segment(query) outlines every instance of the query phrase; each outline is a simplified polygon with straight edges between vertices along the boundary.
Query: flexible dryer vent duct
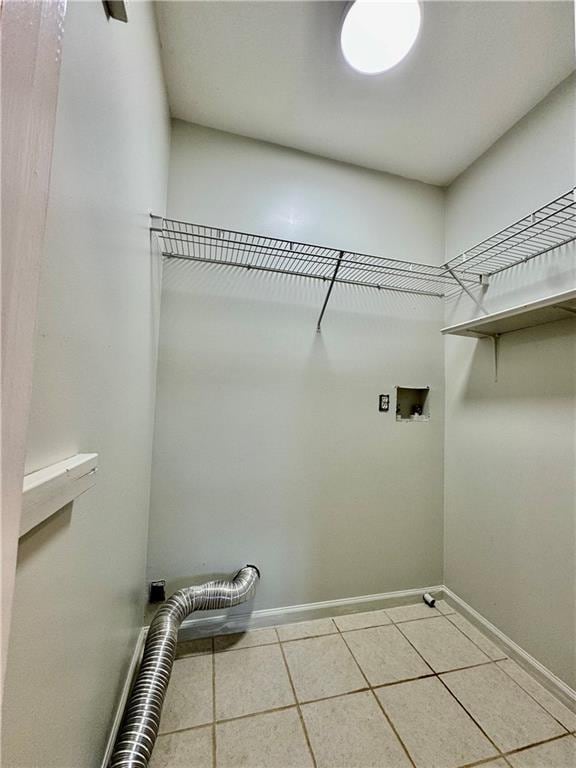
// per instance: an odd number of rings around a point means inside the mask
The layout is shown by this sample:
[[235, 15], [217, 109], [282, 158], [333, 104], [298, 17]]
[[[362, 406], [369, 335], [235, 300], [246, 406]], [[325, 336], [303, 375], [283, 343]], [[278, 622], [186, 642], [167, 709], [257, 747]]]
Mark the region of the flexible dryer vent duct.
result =
[[188, 587], [175, 592], [156, 614], [149, 629], [139, 672], [129, 698], [109, 768], [147, 768], [158, 732], [162, 708], [175, 656], [178, 632], [181, 622], [193, 611], [227, 608], [246, 601], [254, 594], [260, 574], [256, 566], [248, 565], [239, 571], [231, 581], [212, 581], [199, 586]]

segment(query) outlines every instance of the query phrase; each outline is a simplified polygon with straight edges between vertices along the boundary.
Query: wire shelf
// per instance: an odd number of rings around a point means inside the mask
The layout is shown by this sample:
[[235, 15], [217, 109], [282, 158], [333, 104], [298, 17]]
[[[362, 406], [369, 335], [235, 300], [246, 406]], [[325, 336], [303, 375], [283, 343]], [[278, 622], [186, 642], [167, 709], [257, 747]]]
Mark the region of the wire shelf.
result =
[[460, 274], [462, 269], [469, 274], [491, 276], [553, 250], [576, 239], [576, 188], [568, 192], [447, 262], [446, 267]]
[[170, 259], [181, 259], [320, 280], [328, 282], [328, 290], [319, 321], [320, 326], [334, 283], [428, 296], [450, 298], [464, 290], [472, 296], [470, 289], [496, 274], [576, 240], [576, 189], [573, 189], [458, 256], [439, 266], [399, 260], [236, 231], [152, 216], [152, 228], [160, 237], [163, 256]]
[[[440, 297], [456, 285], [454, 278], [443, 266], [435, 266], [346, 251], [341, 251], [326, 247], [189, 223], [171, 219], [159, 219], [160, 226], [155, 228], [162, 242], [162, 254], [168, 258], [183, 259], [283, 274], [342, 284], [370, 287], [377, 289]], [[477, 284], [478, 277], [459, 274], [460, 279]]]

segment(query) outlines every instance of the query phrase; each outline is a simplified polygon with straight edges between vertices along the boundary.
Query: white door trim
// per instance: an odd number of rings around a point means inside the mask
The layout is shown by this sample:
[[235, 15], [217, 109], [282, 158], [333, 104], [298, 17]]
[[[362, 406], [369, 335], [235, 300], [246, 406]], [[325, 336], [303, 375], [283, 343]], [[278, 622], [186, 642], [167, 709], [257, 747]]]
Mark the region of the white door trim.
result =
[[2, 128], [2, 196], [1, 215], [2, 237], [1, 292], [1, 486], [2, 593], [1, 626], [2, 688], [4, 682], [19, 537], [27, 431], [32, 385], [33, 353], [39, 279], [47, 210], [60, 70], [62, 37], [66, 0], [1, 0]]

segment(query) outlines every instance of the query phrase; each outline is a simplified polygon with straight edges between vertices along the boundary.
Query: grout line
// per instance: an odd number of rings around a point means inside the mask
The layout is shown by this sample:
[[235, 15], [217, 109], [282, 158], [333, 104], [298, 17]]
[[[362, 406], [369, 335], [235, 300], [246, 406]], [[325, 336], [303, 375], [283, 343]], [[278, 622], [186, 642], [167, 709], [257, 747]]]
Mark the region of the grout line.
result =
[[505, 759], [502, 755], [493, 756], [488, 758], [483, 758], [482, 760], [470, 763], [467, 763], [463, 765], [457, 767], [459, 768], [474, 768], [489, 764], [493, 761], [503, 760], [508, 766], [508, 764]]
[[[165, 732], [158, 736], [163, 736], [211, 726], [213, 737], [213, 754], [212, 767], [216, 768], [216, 725], [269, 713], [296, 708], [302, 725], [307, 744], [316, 768], [316, 760], [301, 709], [302, 704], [320, 702], [368, 691], [372, 693], [378, 705], [414, 767], [414, 761], [376, 694], [376, 690], [421, 679], [437, 678], [452, 697], [466, 713], [497, 751], [498, 755], [476, 762], [466, 764], [458, 768], [475, 768], [498, 758], [511, 765], [505, 757], [545, 744], [559, 740], [576, 733], [568, 730], [549, 710], [519, 684], [506, 670], [502, 669], [505, 675], [522, 691], [537, 703], [543, 711], [556, 721], [567, 732], [541, 741], [532, 743], [507, 752], [502, 751], [488, 735], [480, 724], [445, 683], [441, 675], [485, 666], [492, 664], [496, 665], [510, 657], [495, 660], [490, 658], [483, 649], [458, 626], [450, 622], [462, 635], [487, 657], [487, 661], [474, 665], [437, 672], [431, 669], [430, 674], [372, 686], [369, 682], [360, 665], [345, 639], [345, 634], [374, 628], [395, 626], [420, 658], [430, 667], [427, 661], [401, 629], [399, 625], [439, 617], [431, 616], [402, 621], [383, 624], [346, 630], [341, 630], [334, 621], [334, 617], [329, 617], [337, 630], [333, 633], [313, 635], [281, 641], [277, 626], [273, 628], [279, 641], [240, 648], [217, 651], [223, 653], [267, 646], [279, 645], [295, 700], [295, 704], [218, 720], [216, 718], [215, 671], [215, 638], [211, 638], [212, 651], [192, 655], [198, 657], [212, 654], [213, 722]], [[368, 687], [303, 702], [298, 699], [283, 647], [283, 645], [304, 640], [335, 636], [341, 637], [365, 680]], [[442, 614], [438, 614], [449, 620], [449, 616], [462, 614]]]
[[498, 755], [502, 758], [503, 752], [484, 729], [478, 721], [463, 703], [456, 696], [440, 676], [438, 676], [438, 679], [450, 695], [467, 714], [475, 725], [477, 726], [482, 733], [494, 747], [497, 751]]
[[[510, 679], [526, 694], [531, 698], [551, 717], [562, 727], [566, 730], [567, 733], [570, 733], [567, 727], [551, 712], [516, 680], [506, 670], [506, 669], [500, 666], [500, 662], [508, 660], [516, 663], [506, 655], [504, 657], [496, 660], [489, 657], [492, 663], [496, 664], [501, 671]], [[450, 623], [474, 645], [488, 657], [488, 654], [456, 624], [451, 621]], [[555, 696], [548, 691], [555, 701], [559, 701]], [[460, 671], [458, 670], [448, 670], [445, 672], [452, 671]], [[450, 614], [453, 615], [462, 615], [460, 614]], [[474, 666], [480, 666], [479, 664]], [[538, 684], [538, 681], [534, 681]], [[530, 676], [533, 680], [532, 676]], [[482, 633], [478, 630], [482, 634]]]
[[372, 689], [368, 686], [365, 686], [360, 688], [356, 688], [353, 690], [342, 693], [334, 694], [317, 699], [313, 699], [307, 700], [300, 702], [302, 706], [308, 705], [310, 704], [321, 703], [346, 696], [355, 694], [360, 693], [368, 692]]
[[386, 711], [382, 703], [376, 694], [374, 690], [372, 690], [372, 694], [375, 700], [377, 705], [382, 712], [391, 729], [404, 751], [406, 755], [412, 766], [416, 767], [416, 765], [406, 745], [400, 736], [393, 722]]
[[[456, 624], [450, 620], [448, 616], [447, 617], [451, 624], [472, 643], [488, 657], [488, 654], [479, 644], [468, 635]], [[493, 659], [489, 655], [489, 657], [494, 663], [508, 659], [508, 657], [504, 654], [501, 658]], [[487, 641], [492, 643], [498, 650], [500, 650], [493, 641], [486, 637]], [[467, 621], [469, 620], [460, 614], [449, 614], [459, 616]], [[477, 631], [485, 637], [481, 631], [476, 627]]]
[[[224, 724], [262, 715], [297, 708], [297, 703], [289, 705], [240, 715], [230, 718], [217, 719], [213, 724], [209, 722], [187, 727], [168, 731], [164, 731], [158, 735], [158, 738], [185, 732], [192, 730], [197, 730], [210, 727], [213, 725]], [[346, 696], [358, 693], [371, 691], [374, 693], [379, 689], [423, 679], [429, 679], [439, 677], [434, 673], [417, 678], [412, 678], [392, 683], [359, 689], [342, 694], [337, 694], [317, 699], [308, 700], [300, 704], [305, 705], [313, 703], [319, 703]], [[502, 758], [507, 754], [514, 754], [519, 751], [523, 751], [532, 747], [571, 736], [576, 735], [576, 731], [574, 734], [570, 733], [562, 734], [540, 742], [534, 743], [518, 748], [507, 753], [502, 753]], [[492, 757], [471, 765], [481, 765], [483, 762], [498, 759], [500, 757]], [[457, 768], [470, 768], [466, 763], [466, 767], [460, 766]]]
[[546, 739], [508, 751], [502, 754], [504, 756], [508, 756], [517, 754], [528, 750], [535, 747], [547, 744], [567, 738], [571, 738], [571, 734], [567, 733], [565, 734], [561, 734], [557, 736]]
[[[527, 695], [534, 701], [552, 718], [563, 728], [566, 730], [566, 733], [572, 733], [569, 729], [551, 712], [527, 690], [511, 675], [503, 668], [499, 666], [499, 662], [496, 663], [499, 669], [510, 679]], [[554, 695], [547, 691], [558, 703], [563, 704], [559, 702]], [[506, 659], [515, 663], [512, 659]], [[505, 661], [503, 659], [498, 661]], [[538, 684], [538, 681], [534, 681]]]
[[381, 711], [384, 717], [405, 753], [413, 768], [417, 768], [404, 742], [401, 738], [394, 724], [388, 715], [370, 683], [362, 668], [344, 637], [344, 633], [339, 630], [340, 636], [366, 682], [375, 701], [378, 707]]
[[239, 648], [228, 648], [216, 649], [215, 647], [214, 654], [228, 653], [237, 651], [248, 650], [252, 648], [269, 646], [278, 645], [279, 641], [275, 640], [276, 641], [259, 643], [253, 645], [247, 646], [243, 646]]
[[[389, 617], [391, 621], [394, 625], [398, 625], [407, 623], [411, 623], [417, 621], [423, 621], [436, 618], [447, 618], [447, 616], [439, 611], [437, 613], [430, 616], [423, 616], [414, 618], [395, 620], [391, 617]], [[434, 610], [433, 608], [429, 610]]]
[[[297, 638], [291, 638], [286, 640], [278, 639], [280, 644], [287, 644], [302, 641], [300, 640], [318, 639], [316, 638], [330, 637], [338, 634], [338, 630], [328, 633], [324, 633], [316, 635], [309, 635]], [[279, 633], [278, 636], [280, 638]]]
[[215, 650], [215, 642], [214, 637], [211, 638], [212, 660], [212, 714], [213, 720], [211, 728], [212, 730], [212, 768], [216, 768], [216, 752], [217, 748], [216, 737], [216, 671], [215, 667], [216, 665], [214, 648]]
[[378, 623], [373, 625], [369, 625], [362, 627], [356, 627], [349, 629], [340, 629], [338, 626], [338, 632], [343, 633], [362, 631], [366, 629], [374, 629], [379, 627], [394, 626], [393, 621], [389, 621], [384, 623]]
[[369, 687], [373, 690], [377, 690], [403, 684], [431, 678], [437, 676], [436, 673], [431, 670], [431, 672], [424, 675], [420, 675], [386, 683], [378, 684]]
[[[310, 639], [317, 637], [323, 637], [338, 634], [338, 629], [333, 618], [331, 617], [326, 617], [326, 618], [309, 620], [302, 622], [294, 622], [293, 624], [283, 625], [277, 625], [275, 628], [279, 643], [283, 643], [294, 642], [299, 640]], [[332, 631], [326, 632], [326, 631], [317, 633], [319, 634], [304, 635], [300, 637], [282, 639], [280, 630], [288, 626], [318, 622], [328, 621], [332, 627]]]
[[205, 723], [164, 732], [160, 733], [158, 738], [165, 736], [184, 732], [192, 730], [196, 730], [212, 726], [220, 725], [266, 714], [274, 713], [296, 708], [296, 704], [292, 704], [283, 706], [249, 713], [228, 718], [219, 719], [211, 723]]
[[236, 716], [231, 718], [222, 719], [216, 720], [216, 725], [223, 725], [232, 722], [243, 720], [262, 715], [275, 713], [297, 708], [297, 703], [279, 707], [258, 711]]
[[[458, 699], [442, 679], [438, 673], [434, 673], [437, 678], [449, 693], [468, 715], [497, 751], [498, 755], [501, 756], [502, 752], [477, 721], [463, 704]], [[402, 635], [415, 651], [423, 659], [425, 663], [428, 663], [413, 644], [407, 636], [402, 633]], [[485, 666], [485, 664], [477, 665], [478, 666]], [[489, 660], [489, 663], [494, 663]]]
[[[439, 672], [436, 674], [443, 674], [448, 672], [457, 671], [462, 669], [473, 668], [478, 666], [482, 666], [488, 663], [495, 663], [486, 653], [462, 633], [461, 633], [486, 659], [486, 661], [475, 664], [469, 665], [463, 667], [450, 669]], [[399, 625], [398, 629], [404, 637], [417, 652], [419, 651], [407, 635], [404, 633]], [[421, 657], [425, 660], [430, 667], [432, 665], [426, 660], [423, 654], [419, 652]], [[450, 626], [453, 626], [449, 621]]]
[[[300, 704], [298, 699], [290, 670], [282, 643], [279, 642], [280, 649], [294, 697], [298, 714], [304, 734], [305, 738], [311, 757], [314, 768], [317, 768], [317, 764], [314, 752], [313, 751], [310, 738], [306, 726]], [[279, 641], [280, 641], [280, 635], [275, 627], [275, 631]]]
[[191, 731], [199, 730], [208, 728], [212, 728], [215, 723], [209, 722], [196, 725], [179, 728], [173, 730], [167, 731], [163, 731], [157, 735], [157, 739], [163, 738], [167, 736], [170, 736]]

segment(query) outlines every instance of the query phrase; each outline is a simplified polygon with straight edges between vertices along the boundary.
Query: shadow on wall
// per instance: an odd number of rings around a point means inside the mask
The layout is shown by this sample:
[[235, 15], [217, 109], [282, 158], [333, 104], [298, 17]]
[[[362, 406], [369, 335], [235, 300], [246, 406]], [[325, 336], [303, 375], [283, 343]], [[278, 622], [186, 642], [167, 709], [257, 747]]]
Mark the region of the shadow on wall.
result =
[[[165, 261], [163, 276], [163, 290], [172, 293], [182, 292], [189, 296], [192, 284], [194, 294], [224, 297], [228, 300], [245, 300], [315, 308], [319, 316], [330, 281], [318, 280], [220, 265], [208, 264], [182, 259], [174, 259]], [[442, 310], [442, 300], [436, 297], [389, 290], [380, 290], [368, 287], [336, 284], [329, 303], [329, 309], [372, 316], [376, 319], [382, 317], [416, 320], [429, 320], [431, 315], [439, 320]]]
[[468, 344], [473, 347], [465, 381], [461, 391], [461, 406], [478, 401], [490, 401], [494, 403], [527, 399], [535, 400], [533, 408], [553, 406], [551, 398], [572, 399], [576, 398], [576, 317], [504, 335], [498, 341], [498, 381], [494, 381], [494, 352], [492, 339], [461, 339], [458, 344]]
[[[203, 610], [190, 615], [190, 618], [208, 618], [212, 619], [209, 627], [205, 630], [208, 635], [216, 634], [221, 631], [227, 631], [228, 619], [236, 614], [240, 614], [244, 617], [249, 617], [253, 612], [253, 600], [236, 606], [211, 610]], [[247, 563], [243, 561], [235, 563], [230, 563], [231, 570], [226, 572], [217, 572], [195, 573], [188, 576], [171, 579], [166, 592], [166, 597], [169, 598], [178, 590], [192, 586], [198, 586], [216, 580], [230, 580]], [[157, 612], [165, 603], [152, 603], [146, 602], [144, 614], [144, 624], [149, 625]], [[195, 628], [192, 633], [193, 637], [202, 636], [202, 629]], [[186, 636], [185, 627], [182, 631], [182, 637]]]
[[25, 567], [26, 562], [30, 559], [34, 557], [36, 552], [48, 544], [52, 539], [61, 535], [70, 525], [74, 502], [70, 502], [57, 512], [33, 528], [19, 539], [18, 560], [18, 567]]
[[564, 246], [558, 247], [547, 253], [491, 276], [488, 285], [474, 287], [472, 291], [476, 301], [472, 301], [462, 290], [449, 298], [446, 304], [446, 326], [468, 318], [481, 316], [486, 312], [491, 313], [507, 309], [513, 306], [561, 293], [576, 286], [576, 247], [573, 242]]
[[[261, 609], [439, 583], [441, 573], [443, 409], [442, 303], [440, 299], [335, 286], [320, 336], [315, 327], [328, 286], [323, 282], [174, 260], [165, 263], [151, 509], [149, 577], [166, 579], [170, 592], [200, 572], [205, 577], [236, 566], [239, 555], [263, 568], [255, 606]], [[392, 412], [378, 413], [378, 394], [393, 391], [395, 385], [432, 387], [433, 416], [429, 424], [398, 424]]]

